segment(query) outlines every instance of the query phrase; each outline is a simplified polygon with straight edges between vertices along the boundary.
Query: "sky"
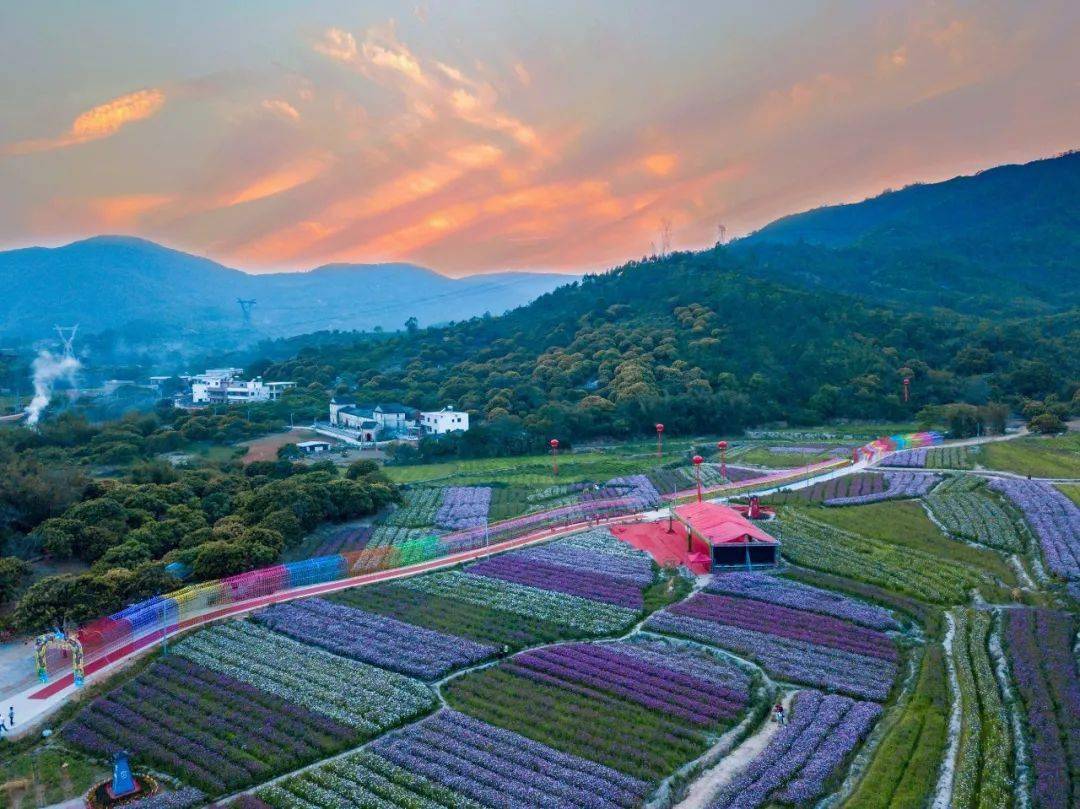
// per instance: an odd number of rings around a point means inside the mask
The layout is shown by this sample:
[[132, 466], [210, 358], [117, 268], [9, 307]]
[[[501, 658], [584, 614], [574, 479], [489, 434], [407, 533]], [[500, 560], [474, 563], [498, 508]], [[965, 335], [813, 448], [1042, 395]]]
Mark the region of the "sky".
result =
[[412, 261], [453, 276], [504, 270], [597, 271], [657, 250], [667, 229], [672, 249], [700, 248], [753, 230], [780, 216], [824, 204], [856, 201], [884, 190], [1059, 153], [1080, 145], [1080, 4], [1072, 0], [985, 2], [883, 0], [650, 2], [621, 1], [286, 2], [282, 0], [61, 2], [0, 4], [0, 249], [57, 244], [101, 233], [133, 234], [253, 272], [305, 269], [331, 262]]

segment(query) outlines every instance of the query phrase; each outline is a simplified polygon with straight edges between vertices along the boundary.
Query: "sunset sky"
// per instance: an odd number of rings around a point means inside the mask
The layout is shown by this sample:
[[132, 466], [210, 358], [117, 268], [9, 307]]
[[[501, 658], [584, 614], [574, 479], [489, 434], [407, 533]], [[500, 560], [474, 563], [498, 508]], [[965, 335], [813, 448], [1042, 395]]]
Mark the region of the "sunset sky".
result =
[[409, 260], [452, 275], [508, 269], [594, 271], [646, 253], [667, 218], [675, 249], [713, 244], [721, 221], [730, 236], [743, 234], [781, 215], [826, 203], [852, 201], [915, 181], [933, 181], [1003, 163], [1029, 160], [1080, 146], [1080, 4], [1074, 0], [1019, 2], [800, 2], [559, 2], [279, 2], [267, 1], [4, 3], [0, 10], [0, 248], [59, 243], [98, 233], [136, 234], [249, 271], [309, 268], [326, 262]]

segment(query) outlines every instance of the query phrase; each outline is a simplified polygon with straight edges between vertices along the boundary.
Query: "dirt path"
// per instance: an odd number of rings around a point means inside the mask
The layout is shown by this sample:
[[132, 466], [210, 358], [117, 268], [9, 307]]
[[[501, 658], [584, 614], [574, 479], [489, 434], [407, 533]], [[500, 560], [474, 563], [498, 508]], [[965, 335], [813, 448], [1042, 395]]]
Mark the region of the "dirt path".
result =
[[[781, 726], [772, 721], [771, 709], [764, 722], [757, 732], [748, 737], [745, 741], [726, 756], [714, 767], [704, 772], [700, 777], [690, 784], [686, 797], [676, 805], [674, 809], [703, 809], [717, 790], [731, 781], [763, 751]], [[783, 696], [782, 703], [786, 711], [790, 710], [794, 691]]]

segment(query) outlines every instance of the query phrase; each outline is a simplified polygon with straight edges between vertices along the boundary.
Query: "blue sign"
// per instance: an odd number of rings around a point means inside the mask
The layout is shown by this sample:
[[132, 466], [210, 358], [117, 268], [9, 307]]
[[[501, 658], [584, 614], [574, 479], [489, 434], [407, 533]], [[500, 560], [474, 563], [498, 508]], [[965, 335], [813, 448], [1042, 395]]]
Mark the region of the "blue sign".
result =
[[113, 777], [111, 788], [111, 797], [120, 797], [135, 792], [137, 788], [132, 775], [127, 752], [122, 751], [117, 753], [114, 760]]

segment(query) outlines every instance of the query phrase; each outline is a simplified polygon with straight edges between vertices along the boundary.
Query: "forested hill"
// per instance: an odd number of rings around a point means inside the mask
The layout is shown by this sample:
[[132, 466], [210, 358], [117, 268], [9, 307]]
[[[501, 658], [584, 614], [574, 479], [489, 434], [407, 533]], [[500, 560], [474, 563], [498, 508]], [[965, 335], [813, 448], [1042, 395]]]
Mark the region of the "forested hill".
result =
[[972, 313], [1027, 314], [1067, 310], [1080, 304], [1080, 151], [1054, 158], [1000, 167], [939, 183], [912, 186], [855, 204], [826, 207], [782, 218], [733, 245], [751, 259], [749, 267], [754, 274], [785, 283], [820, 286], [906, 306], [943, 306]]
[[[881, 305], [824, 291], [786, 286], [757, 278], [753, 260], [744, 251], [722, 248], [628, 265], [555, 291], [500, 318], [484, 318], [347, 348], [310, 349], [266, 372], [366, 399], [392, 399], [433, 407], [452, 403], [482, 415], [497, 427], [524, 424], [535, 436], [643, 433], [658, 419], [675, 431], [724, 430], [781, 418], [816, 424], [834, 417], [906, 418], [927, 403], [1017, 401], [1022, 397], [1071, 396], [1080, 372], [1075, 344], [1080, 344], [1080, 316], [1075, 312], [1035, 319], [991, 319]], [[913, 401], [900, 402], [902, 377], [913, 377]]]

